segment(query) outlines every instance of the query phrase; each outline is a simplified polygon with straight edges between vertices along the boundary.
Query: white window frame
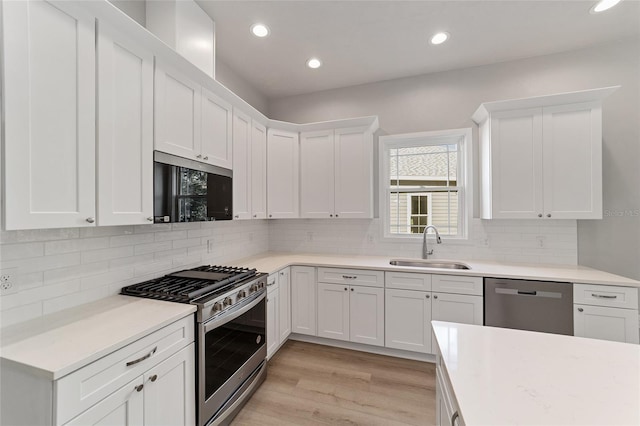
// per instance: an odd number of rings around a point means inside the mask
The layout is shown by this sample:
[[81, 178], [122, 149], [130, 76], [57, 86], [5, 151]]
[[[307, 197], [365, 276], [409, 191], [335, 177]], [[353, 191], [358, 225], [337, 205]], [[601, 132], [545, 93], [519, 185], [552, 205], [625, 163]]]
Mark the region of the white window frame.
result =
[[390, 178], [390, 150], [401, 147], [407, 147], [424, 146], [426, 142], [434, 144], [447, 144], [450, 139], [457, 138], [459, 142], [457, 181], [459, 195], [458, 216], [458, 235], [443, 235], [442, 239], [453, 240], [467, 240], [469, 235], [469, 225], [473, 213], [472, 209], [473, 201], [473, 185], [471, 179], [472, 139], [472, 128], [461, 128], [436, 131], [430, 131], [383, 136], [379, 136], [379, 166], [378, 195], [383, 239], [400, 241], [417, 240], [422, 239], [422, 234], [391, 234], [390, 229], [390, 207], [388, 193]]
[[415, 196], [427, 196], [427, 209], [429, 213], [427, 215], [427, 226], [432, 224], [432, 193], [406, 193], [408, 206], [407, 211], [407, 233], [411, 233], [411, 216], [415, 215], [411, 211], [411, 204], [412, 206], [411, 198]]

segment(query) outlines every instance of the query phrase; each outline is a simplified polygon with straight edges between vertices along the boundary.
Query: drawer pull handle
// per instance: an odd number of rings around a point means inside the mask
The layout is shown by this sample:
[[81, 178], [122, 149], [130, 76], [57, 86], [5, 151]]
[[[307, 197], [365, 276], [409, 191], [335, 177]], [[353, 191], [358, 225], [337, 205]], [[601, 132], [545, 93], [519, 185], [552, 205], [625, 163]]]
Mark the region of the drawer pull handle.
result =
[[357, 277], [358, 276], [354, 276], [342, 275], [343, 279], [356, 279]]
[[451, 426], [455, 426], [457, 418], [459, 417], [459, 412], [457, 411], [455, 412], [454, 412], [451, 418]]
[[585, 310], [582, 308], [578, 308], [578, 312], [582, 312]]
[[617, 297], [617, 295], [601, 295], [593, 293], [592, 292], [592, 297], [607, 299], [616, 299]]
[[137, 392], [141, 392], [143, 390], [144, 386], [143, 384], [139, 384], [141, 385], [134, 386], [134, 388]]
[[135, 360], [127, 362], [126, 365], [127, 367], [130, 366], [134, 365], [143, 361], [149, 358], [156, 352], [157, 348], [157, 346], [156, 346], [147, 354]]
[[155, 373], [154, 375], [150, 377], [150, 381], [153, 382], [155, 382], [157, 379], [158, 377]]

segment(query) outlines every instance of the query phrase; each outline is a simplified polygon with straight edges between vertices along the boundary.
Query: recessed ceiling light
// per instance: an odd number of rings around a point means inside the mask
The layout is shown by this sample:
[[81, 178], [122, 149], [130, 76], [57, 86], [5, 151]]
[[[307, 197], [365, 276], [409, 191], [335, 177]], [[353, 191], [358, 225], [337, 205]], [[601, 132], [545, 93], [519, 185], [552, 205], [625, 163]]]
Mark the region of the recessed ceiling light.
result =
[[322, 64], [320, 60], [316, 58], [311, 58], [306, 63], [309, 68], [315, 69], [319, 68]]
[[600, 0], [597, 4], [593, 6], [590, 12], [593, 13], [597, 13], [605, 11], [613, 7], [618, 4], [621, 0]]
[[431, 44], [438, 45], [443, 43], [449, 38], [449, 34], [446, 32], [439, 32], [432, 36], [431, 41], [430, 39]]
[[269, 31], [268, 27], [262, 24], [255, 24], [251, 26], [251, 31], [256, 37], [260, 37], [260, 38], [268, 36], [270, 31]]

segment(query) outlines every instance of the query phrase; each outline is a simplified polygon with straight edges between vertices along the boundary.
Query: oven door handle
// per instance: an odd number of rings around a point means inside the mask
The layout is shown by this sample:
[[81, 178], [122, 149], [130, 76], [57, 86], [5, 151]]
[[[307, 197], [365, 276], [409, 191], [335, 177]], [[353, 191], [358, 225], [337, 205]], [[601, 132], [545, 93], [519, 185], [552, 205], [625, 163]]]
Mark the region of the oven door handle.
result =
[[266, 296], [266, 292], [263, 292], [262, 294], [250, 303], [239, 308], [238, 310], [229, 312], [223, 315], [219, 318], [204, 323], [204, 332], [207, 333], [213, 329], [221, 326], [233, 320], [242, 315], [254, 307], [262, 301]]

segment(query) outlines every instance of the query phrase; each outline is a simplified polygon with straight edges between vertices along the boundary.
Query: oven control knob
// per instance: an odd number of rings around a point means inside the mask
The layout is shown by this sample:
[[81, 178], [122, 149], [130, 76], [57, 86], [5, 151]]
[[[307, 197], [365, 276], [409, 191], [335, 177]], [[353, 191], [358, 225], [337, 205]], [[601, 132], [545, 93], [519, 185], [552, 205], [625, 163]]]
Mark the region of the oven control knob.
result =
[[256, 284], [252, 284], [249, 289], [249, 293], [252, 294], [250, 293], [254, 293], [256, 292], [258, 288]]
[[225, 298], [223, 303], [225, 307], [230, 306], [234, 303], [233, 302], [231, 298], [230, 297], [226, 297], [228, 298]]
[[213, 305], [212, 310], [212, 312], [215, 313], [219, 312], [223, 310], [223, 306], [221, 302], [217, 302]]
[[240, 290], [237, 295], [236, 300], [238, 300], [238, 301], [246, 297], [247, 295], [247, 294], [246, 290]]
[[264, 282], [260, 282], [259, 284], [258, 282], [258, 288], [260, 289], [264, 288], [265, 284]]

